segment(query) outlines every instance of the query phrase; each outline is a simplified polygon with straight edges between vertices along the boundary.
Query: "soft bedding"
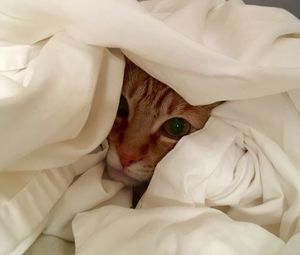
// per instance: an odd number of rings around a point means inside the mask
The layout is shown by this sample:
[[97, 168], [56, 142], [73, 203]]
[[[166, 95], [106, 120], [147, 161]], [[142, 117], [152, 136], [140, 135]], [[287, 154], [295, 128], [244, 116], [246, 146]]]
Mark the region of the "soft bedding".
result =
[[[133, 0], [84, 0], [62, 1], [26, 0], [21, 2], [12, 0], [1, 0], [0, 9], [0, 197], [0, 254], [122, 254], [273, 254], [288, 255], [299, 254], [300, 208], [300, 22], [295, 16], [281, 9], [245, 5], [242, 1], [204, 0], [150, 0], [139, 3]], [[227, 101], [213, 111], [212, 116], [203, 129], [182, 139], [170, 153], [158, 164], [148, 189], [135, 209], [131, 208], [131, 190], [120, 183], [106, 179], [104, 174], [107, 145], [105, 141], [113, 122], [121, 90], [124, 65], [123, 54], [158, 79], [169, 85], [192, 104], [205, 104], [221, 100]]]

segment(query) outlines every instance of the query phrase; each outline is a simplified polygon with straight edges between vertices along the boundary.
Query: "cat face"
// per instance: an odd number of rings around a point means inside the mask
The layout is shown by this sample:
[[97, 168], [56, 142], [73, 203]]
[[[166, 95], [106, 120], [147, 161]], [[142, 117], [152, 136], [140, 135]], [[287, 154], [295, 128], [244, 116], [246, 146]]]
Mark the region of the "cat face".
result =
[[111, 131], [108, 137], [109, 147], [107, 158], [107, 172], [112, 179], [122, 182], [127, 185], [137, 185], [150, 179], [158, 162], [173, 148], [181, 137], [200, 129], [204, 126], [209, 117], [211, 111], [217, 104], [202, 106], [193, 106], [189, 104], [172, 89], [150, 76], [131, 62], [126, 61], [126, 65], [122, 93], [120, 100], [118, 112]]

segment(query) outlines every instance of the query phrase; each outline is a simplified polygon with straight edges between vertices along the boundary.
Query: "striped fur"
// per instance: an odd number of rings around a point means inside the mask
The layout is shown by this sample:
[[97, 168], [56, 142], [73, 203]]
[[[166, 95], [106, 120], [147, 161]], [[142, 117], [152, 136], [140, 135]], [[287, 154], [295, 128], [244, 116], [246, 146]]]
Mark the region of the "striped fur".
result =
[[209, 117], [211, 110], [220, 103], [203, 106], [193, 106], [189, 104], [172, 89], [159, 81], [150, 76], [131, 62], [127, 60], [126, 64], [122, 94], [127, 100], [129, 108], [129, 114], [127, 118], [122, 118], [117, 116], [112, 129], [109, 135], [108, 140], [110, 146], [107, 158], [107, 169], [111, 178], [129, 185], [136, 185], [149, 180], [153, 174], [156, 165], [175, 145], [179, 141], [164, 136], [160, 129], [163, 123], [169, 119], [175, 117], [181, 117], [188, 121], [191, 125], [190, 133], [200, 129], [204, 126]]

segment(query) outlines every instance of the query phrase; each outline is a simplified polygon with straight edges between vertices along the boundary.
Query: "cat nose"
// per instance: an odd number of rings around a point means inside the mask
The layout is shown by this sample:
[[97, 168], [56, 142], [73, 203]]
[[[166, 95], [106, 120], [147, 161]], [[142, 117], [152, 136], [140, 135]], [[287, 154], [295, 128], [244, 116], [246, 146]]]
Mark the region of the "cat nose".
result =
[[141, 156], [136, 153], [124, 151], [122, 150], [119, 151], [119, 156], [120, 162], [123, 167], [126, 167], [135, 162], [141, 159]]

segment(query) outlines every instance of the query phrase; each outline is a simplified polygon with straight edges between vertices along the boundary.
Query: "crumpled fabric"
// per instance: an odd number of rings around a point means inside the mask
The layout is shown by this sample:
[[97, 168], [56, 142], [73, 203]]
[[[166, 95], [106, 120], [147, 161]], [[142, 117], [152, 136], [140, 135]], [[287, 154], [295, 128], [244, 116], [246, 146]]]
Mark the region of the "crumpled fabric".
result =
[[[296, 250], [299, 237], [299, 153], [297, 147], [299, 143], [300, 75], [300, 21], [283, 9], [249, 6], [238, 0], [150, 0], [139, 3], [133, 0], [88, 0], [58, 1], [26, 0], [21, 2], [13, 0], [1, 0], [0, 9], [0, 172], [0, 254], [23, 254], [41, 233], [75, 242], [76, 254], [96, 254], [101, 250], [108, 254], [133, 254], [145, 247], [150, 247], [151, 254], [174, 254], [174, 248], [180, 255], [206, 252], [228, 254], [289, 254]], [[130, 191], [120, 184], [103, 179], [103, 160], [108, 147], [105, 141], [113, 122], [121, 90], [124, 65], [122, 53], [155, 77], [170, 86], [192, 104], [205, 104], [221, 100], [230, 101], [217, 108], [203, 130], [182, 139], [159, 165], [147, 191], [136, 210], [130, 209]], [[116, 235], [110, 235], [111, 244], [101, 241], [105, 230]], [[231, 238], [228, 233], [240, 237], [241, 242]], [[201, 243], [195, 241], [198, 234], [204, 237]], [[152, 242], [154, 237], [165, 242]], [[137, 218], [137, 224], [127, 224]], [[230, 232], [221, 232], [225, 226]], [[209, 223], [203, 222], [208, 214]], [[118, 243], [122, 245], [122, 250], [118, 249]], [[218, 224], [213, 226], [214, 218]]]

